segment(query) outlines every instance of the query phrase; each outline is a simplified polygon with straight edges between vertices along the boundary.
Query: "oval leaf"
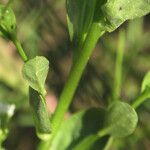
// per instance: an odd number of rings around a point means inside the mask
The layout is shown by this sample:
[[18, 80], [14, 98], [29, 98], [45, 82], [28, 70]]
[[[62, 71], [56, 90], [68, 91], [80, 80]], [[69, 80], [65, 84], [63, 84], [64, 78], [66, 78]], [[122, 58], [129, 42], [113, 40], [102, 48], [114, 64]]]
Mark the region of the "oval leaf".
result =
[[[149, 13], [150, 11], [150, 0], [107, 0], [107, 2], [103, 5], [100, 3], [99, 7], [96, 8], [101, 10], [100, 11], [98, 10], [95, 12], [99, 14], [95, 14], [96, 18], [95, 18], [105, 29], [105, 31], [107, 31], [111, 32], [117, 28], [124, 22], [127, 20], [131, 19], [135, 19], [136, 18], [141, 17]], [[98, 6], [98, 3], [97, 4]]]
[[41, 56], [36, 56], [36, 57], [28, 61], [24, 64], [22, 72], [23, 72], [23, 76], [28, 82], [31, 87], [43, 95], [47, 94], [46, 93], [46, 92], [44, 87], [46, 78], [48, 73], [49, 67], [49, 62], [45, 57]]
[[110, 106], [107, 111], [105, 118], [105, 125], [104, 125], [107, 130], [109, 134], [115, 137], [124, 137], [129, 135], [133, 133], [137, 125], [138, 119], [137, 113], [135, 111], [129, 104], [122, 102], [116, 102], [111, 105]]

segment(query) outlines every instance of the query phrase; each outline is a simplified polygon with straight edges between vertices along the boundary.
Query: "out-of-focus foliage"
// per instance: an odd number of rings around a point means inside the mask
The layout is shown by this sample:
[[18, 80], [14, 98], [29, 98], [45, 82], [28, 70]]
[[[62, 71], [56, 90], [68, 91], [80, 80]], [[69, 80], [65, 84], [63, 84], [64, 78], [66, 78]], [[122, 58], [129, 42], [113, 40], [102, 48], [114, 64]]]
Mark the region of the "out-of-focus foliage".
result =
[[[121, 94], [121, 99], [122, 99], [131, 103], [139, 94], [142, 80], [148, 70], [149, 72], [150, 64], [150, 27], [149, 16], [144, 17], [146, 18], [130, 21], [125, 24], [112, 34], [106, 35], [100, 40], [94, 52], [80, 83], [73, 102], [70, 108], [70, 112], [74, 112], [79, 109], [91, 107], [105, 106], [110, 101], [113, 89], [113, 85], [115, 61], [118, 41], [118, 31], [120, 28], [124, 28], [126, 35], [126, 45], [123, 66], [123, 80]], [[32, 58], [36, 55], [43, 54], [49, 59], [51, 66], [51, 72], [47, 79], [47, 84], [48, 94], [53, 91], [58, 97], [66, 80], [69, 71], [72, 57], [71, 52], [72, 47], [69, 41], [69, 34], [67, 30], [67, 26], [65, 4], [65, 0], [48, 0], [44, 1], [40, 0], [14, 0], [11, 5], [15, 12], [17, 20], [17, 27], [18, 33], [24, 48], [27, 52], [29, 57]], [[38, 141], [33, 133], [34, 130], [32, 126], [33, 122], [28, 103], [27, 86], [21, 75], [21, 71], [22, 63], [18, 56], [12, 43], [0, 39], [0, 102], [6, 102], [12, 104], [16, 104], [16, 112], [13, 118], [10, 126], [11, 128], [8, 140], [4, 144], [8, 150], [34, 150]], [[139, 118], [139, 123], [136, 132], [128, 138], [122, 139], [116, 139], [111, 149], [126, 150], [149, 150], [150, 141], [149, 143], [150, 135], [150, 119], [149, 121], [150, 113], [150, 104], [147, 100], [137, 111]], [[8, 1], [4, 0], [1, 3], [5, 3]]]

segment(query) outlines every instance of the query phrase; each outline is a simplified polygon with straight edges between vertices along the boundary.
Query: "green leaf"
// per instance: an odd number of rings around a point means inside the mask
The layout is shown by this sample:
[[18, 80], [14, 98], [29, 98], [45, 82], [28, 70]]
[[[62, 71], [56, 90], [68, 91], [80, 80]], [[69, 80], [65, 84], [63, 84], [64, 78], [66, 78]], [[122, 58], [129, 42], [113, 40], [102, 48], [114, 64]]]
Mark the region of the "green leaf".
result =
[[[108, 137], [102, 138], [101, 140], [95, 139], [95, 137], [98, 131], [103, 127], [104, 117], [105, 112], [103, 109], [99, 109], [93, 108], [91, 109], [82, 111], [75, 114], [65, 121], [64, 121], [56, 135], [52, 143], [50, 150], [71, 150], [75, 148], [80, 142], [87, 143], [83, 141], [85, 140], [86, 141], [85, 137], [86, 139], [88, 136], [87, 142], [89, 138], [89, 136], [93, 136], [95, 140], [91, 141], [90, 146], [92, 150], [94, 150], [101, 149], [107, 141]], [[84, 150], [83, 148], [82, 150]]]
[[84, 39], [89, 28], [92, 23], [93, 19], [94, 13], [96, 2], [96, 0], [67, 0], [66, 4], [68, 16], [68, 25], [71, 38], [72, 40], [73, 36], [78, 39], [75, 40], [84, 40]]
[[[95, 20], [102, 25], [105, 30], [106, 31], [111, 32], [117, 28], [124, 22], [127, 20], [131, 19], [135, 19], [136, 18], [141, 17], [149, 13], [150, 11], [150, 0], [107, 0], [107, 2], [105, 4], [101, 5], [101, 2], [99, 6], [99, 7], [96, 8], [101, 10], [96, 10], [96, 13], [99, 13], [94, 15], [96, 16]], [[98, 3], [97, 4], [98, 6]]]
[[141, 92], [143, 92], [148, 88], [150, 88], [150, 70], [145, 76], [142, 82]]
[[117, 28], [123, 23], [127, 20], [136, 18], [141, 17], [149, 13], [150, 11], [150, 0], [67, 0], [68, 25], [69, 31], [71, 38], [75, 38], [77, 44], [81, 42], [85, 39], [90, 27], [93, 23], [97, 23], [101, 29], [102, 30], [110, 32], [114, 31]]
[[107, 129], [109, 135], [116, 137], [124, 137], [129, 135], [133, 133], [137, 125], [138, 119], [137, 113], [135, 111], [129, 104], [122, 102], [116, 102], [112, 104], [111, 104], [108, 109], [105, 118], [105, 129]]
[[36, 56], [36, 57], [28, 61], [24, 64], [22, 72], [23, 72], [23, 76], [28, 82], [31, 87], [43, 95], [47, 94], [46, 93], [46, 92], [44, 87], [46, 78], [48, 73], [49, 67], [49, 62], [45, 57], [41, 56]]
[[37, 135], [40, 139], [45, 140], [49, 139], [51, 135], [50, 121], [48, 111], [46, 105], [45, 99], [43, 99], [43, 97], [36, 91], [30, 87], [29, 90], [29, 94], [30, 106], [32, 110], [34, 120], [35, 124], [36, 130]]
[[16, 34], [16, 18], [14, 13], [12, 9], [8, 7], [7, 10], [5, 5], [0, 5], [0, 34], [1, 34], [5, 37], [9, 39], [12, 37], [10, 36], [15, 36]]

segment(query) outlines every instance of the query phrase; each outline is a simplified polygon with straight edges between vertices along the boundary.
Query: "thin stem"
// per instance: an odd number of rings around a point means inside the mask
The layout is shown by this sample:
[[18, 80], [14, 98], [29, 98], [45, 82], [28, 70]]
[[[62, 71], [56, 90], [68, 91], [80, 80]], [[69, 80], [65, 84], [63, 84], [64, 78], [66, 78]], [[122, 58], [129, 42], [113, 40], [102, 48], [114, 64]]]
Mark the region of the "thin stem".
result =
[[91, 135], [87, 137], [84, 139], [82, 139], [84, 140], [80, 142], [74, 149], [75, 150], [80, 150], [85, 149], [83, 150], [89, 149], [97, 140], [101, 140], [100, 139], [108, 134], [108, 129], [105, 128], [105, 129], [100, 130], [97, 135]]
[[18, 38], [14, 38], [13, 41], [13, 42], [15, 45], [23, 61], [25, 62], [29, 59], [28, 58], [23, 49], [21, 43], [16, 39]]
[[2, 149], [2, 145], [3, 141], [0, 141], [0, 150]]
[[113, 95], [113, 99], [114, 101], [119, 100], [120, 95], [121, 91], [122, 74], [122, 72], [123, 58], [125, 46], [125, 33], [122, 29], [119, 34], [119, 38], [118, 47], [116, 60], [115, 71], [115, 75], [114, 86]]
[[72, 149], [75, 150], [84, 150], [82, 149], [87, 150], [88, 149], [89, 150], [93, 144], [94, 143], [99, 139], [100, 139], [99, 136], [95, 135], [91, 135], [87, 137], [80, 142], [79, 143], [75, 148]]
[[136, 109], [145, 101], [149, 98], [150, 98], [150, 89], [149, 88], [146, 90], [138, 97], [136, 99], [133, 103], [132, 106], [135, 110]]

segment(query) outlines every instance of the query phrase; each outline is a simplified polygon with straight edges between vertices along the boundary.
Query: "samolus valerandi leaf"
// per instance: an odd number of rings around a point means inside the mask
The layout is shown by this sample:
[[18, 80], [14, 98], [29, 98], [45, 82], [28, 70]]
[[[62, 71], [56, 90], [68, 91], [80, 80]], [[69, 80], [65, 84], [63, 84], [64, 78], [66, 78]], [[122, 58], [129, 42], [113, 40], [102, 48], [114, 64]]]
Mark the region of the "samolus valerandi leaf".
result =
[[148, 88], [150, 88], [150, 70], [145, 76], [142, 82], [141, 92], [143, 92]]
[[96, 2], [96, 0], [67, 0], [66, 3], [67, 10], [68, 14], [68, 25], [70, 33], [71, 39], [74, 38], [78, 38], [75, 40], [84, 40], [84, 39], [89, 28], [92, 23], [93, 19], [94, 13]]
[[44, 98], [36, 91], [30, 87], [29, 88], [29, 96], [30, 106], [32, 110], [34, 120], [36, 129], [37, 136], [41, 139], [44, 140], [48, 140], [50, 138], [51, 134], [51, 129], [49, 116], [47, 106], [46, 108], [46, 103]]
[[24, 64], [22, 72], [23, 72], [23, 76], [28, 82], [31, 87], [43, 95], [45, 95], [46, 94], [45, 87], [44, 88], [46, 78], [48, 73], [49, 67], [49, 62], [45, 57], [41, 56], [36, 56], [35, 58], [31, 59]]
[[15, 15], [13, 11], [10, 7], [6, 8], [6, 6], [1, 4], [0, 5], [0, 34], [6, 38], [11, 39], [13, 35], [14, 37], [16, 34], [16, 19]]
[[[107, 31], [111, 32], [117, 28], [124, 22], [127, 20], [131, 19], [135, 19], [136, 18], [141, 17], [149, 13], [150, 11], [150, 0], [107, 0], [107, 2], [106, 3], [102, 5], [100, 4], [98, 9], [100, 9], [101, 10], [99, 14], [96, 14], [96, 18], [95, 19], [104, 27], [105, 31]], [[96, 12], [98, 12], [97, 10]]]
[[108, 109], [106, 113], [104, 127], [106, 129], [107, 133], [111, 135], [111, 136], [118, 137], [124, 137], [129, 135], [133, 133], [137, 125], [138, 119], [137, 113], [135, 111], [129, 104], [122, 102], [113, 102], [108, 108]]

